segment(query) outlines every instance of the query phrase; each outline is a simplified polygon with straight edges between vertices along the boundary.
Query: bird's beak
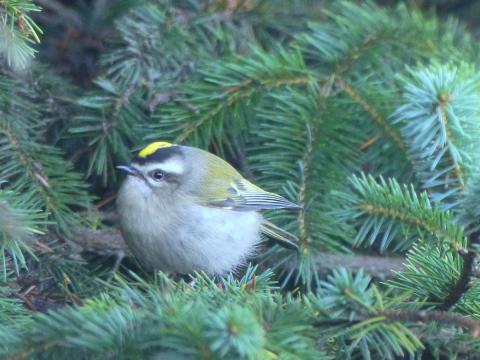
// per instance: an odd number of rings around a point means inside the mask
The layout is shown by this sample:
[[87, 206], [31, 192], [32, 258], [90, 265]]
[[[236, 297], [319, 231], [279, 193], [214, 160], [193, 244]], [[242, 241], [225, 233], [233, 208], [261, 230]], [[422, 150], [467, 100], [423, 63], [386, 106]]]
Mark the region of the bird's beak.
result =
[[125, 165], [121, 165], [123, 166], [117, 166], [116, 168], [125, 172], [129, 175], [136, 176], [136, 177], [140, 177], [141, 174], [140, 173], [138, 169], [134, 167]]

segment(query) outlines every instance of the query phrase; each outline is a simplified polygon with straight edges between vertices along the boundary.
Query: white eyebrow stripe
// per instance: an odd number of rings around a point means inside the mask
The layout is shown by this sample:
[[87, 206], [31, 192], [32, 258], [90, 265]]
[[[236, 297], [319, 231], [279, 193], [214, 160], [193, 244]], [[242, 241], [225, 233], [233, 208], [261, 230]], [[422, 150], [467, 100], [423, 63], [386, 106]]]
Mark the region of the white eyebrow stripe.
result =
[[184, 170], [184, 165], [180, 158], [179, 160], [178, 158], [176, 159], [169, 159], [163, 162], [155, 164], [149, 164], [149, 165], [144, 167], [144, 168], [147, 173], [153, 170], [160, 169], [167, 173], [179, 174], [183, 174]]

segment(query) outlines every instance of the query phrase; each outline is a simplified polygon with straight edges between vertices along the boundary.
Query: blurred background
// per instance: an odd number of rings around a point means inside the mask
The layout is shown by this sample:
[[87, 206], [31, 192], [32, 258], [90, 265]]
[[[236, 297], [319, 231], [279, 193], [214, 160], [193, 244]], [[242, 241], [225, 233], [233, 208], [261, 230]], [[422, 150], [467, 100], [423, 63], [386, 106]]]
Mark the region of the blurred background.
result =
[[[99, 56], [105, 51], [108, 41], [116, 37], [115, 21], [120, 18], [130, 9], [148, 1], [138, 0], [112, 0], [84, 1], [40, 0], [35, 3], [43, 7], [43, 12], [32, 14], [34, 18], [45, 32], [41, 45], [37, 48], [39, 52], [39, 59], [43, 62], [55, 64], [56, 71], [63, 75], [70, 76], [75, 83], [82, 87], [92, 86], [92, 79], [99, 74], [98, 63]], [[473, 34], [477, 34], [479, 25], [478, 15], [480, 11], [480, 4], [474, 0], [412, 0], [408, 1], [386, 0], [378, 0], [377, 3], [383, 6], [394, 6], [400, 3], [406, 3], [419, 8], [426, 12], [434, 13], [445, 19], [449, 16], [459, 17]], [[302, 11], [311, 19], [320, 19], [322, 15], [321, 10], [333, 1], [317, 0], [293, 0], [287, 5], [283, 4], [277, 8], [269, 8], [269, 11], [284, 13], [285, 20], [292, 27], [295, 17], [302, 16]], [[244, 1], [215, 1], [218, 10], [236, 7]], [[181, 1], [171, 1], [172, 6], [181, 6], [186, 5]], [[284, 6], [290, 10], [285, 11]]]

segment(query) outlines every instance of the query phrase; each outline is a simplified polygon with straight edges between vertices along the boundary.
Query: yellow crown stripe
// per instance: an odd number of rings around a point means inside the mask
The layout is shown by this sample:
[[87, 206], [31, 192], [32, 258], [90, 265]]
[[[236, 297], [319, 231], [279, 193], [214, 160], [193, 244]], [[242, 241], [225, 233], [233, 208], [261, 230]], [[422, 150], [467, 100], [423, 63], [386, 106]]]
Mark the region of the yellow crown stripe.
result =
[[163, 148], [167, 148], [173, 146], [173, 144], [166, 142], [158, 141], [160, 142], [154, 142], [148, 145], [139, 152], [138, 156], [142, 158], [146, 158], [154, 153], [158, 150]]

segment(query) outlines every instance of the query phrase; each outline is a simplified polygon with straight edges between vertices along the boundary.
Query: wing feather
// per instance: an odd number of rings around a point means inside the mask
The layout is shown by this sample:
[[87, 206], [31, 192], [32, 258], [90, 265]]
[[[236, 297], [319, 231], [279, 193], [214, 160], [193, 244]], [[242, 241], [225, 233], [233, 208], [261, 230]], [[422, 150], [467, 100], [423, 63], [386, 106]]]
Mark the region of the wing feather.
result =
[[197, 189], [199, 198], [202, 199], [204, 204], [211, 206], [237, 210], [254, 210], [287, 208], [294, 209], [300, 209], [300, 207], [280, 195], [268, 192], [253, 184], [241, 176], [236, 169], [222, 159], [208, 152], [204, 152], [205, 158], [209, 166], [204, 165], [208, 170], [205, 176], [210, 180]]
[[278, 227], [272, 223], [266, 220], [264, 220], [261, 226], [261, 230], [263, 234], [272, 240], [276, 241], [280, 245], [288, 249], [294, 250], [298, 250], [298, 238], [294, 235]]
[[228, 195], [224, 199], [214, 200], [209, 202], [209, 205], [214, 206], [228, 208], [238, 210], [250, 210], [277, 209], [285, 208], [294, 209], [300, 209], [300, 206], [297, 205], [279, 195], [265, 191], [244, 179], [240, 181], [238, 179], [231, 187]]

